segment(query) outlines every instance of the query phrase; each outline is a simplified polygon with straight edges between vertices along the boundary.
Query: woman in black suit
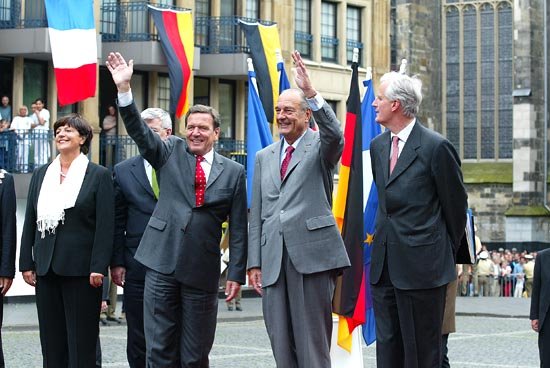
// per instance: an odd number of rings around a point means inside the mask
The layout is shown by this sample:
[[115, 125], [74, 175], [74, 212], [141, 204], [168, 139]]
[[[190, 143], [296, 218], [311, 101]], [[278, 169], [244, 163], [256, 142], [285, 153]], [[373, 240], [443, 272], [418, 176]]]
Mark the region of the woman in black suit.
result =
[[87, 157], [92, 137], [92, 129], [88, 122], [75, 113], [56, 121], [54, 126], [55, 142], [59, 154], [51, 164], [42, 166], [34, 172], [30, 184], [21, 245], [19, 265], [25, 281], [36, 288], [36, 299], [44, 367], [56, 368], [71, 367], [95, 367], [96, 342], [99, 334], [99, 313], [101, 301], [101, 287], [112, 253], [114, 218], [114, 201], [111, 174], [106, 168], [90, 162]]
[[[11, 286], [15, 273], [16, 234], [16, 195], [14, 187], [14, 180], [12, 176], [4, 170], [0, 168], [0, 262], [0, 328], [2, 324], [3, 314], [3, 298]], [[5, 367], [2, 346], [2, 341], [0, 335], [0, 367]]]

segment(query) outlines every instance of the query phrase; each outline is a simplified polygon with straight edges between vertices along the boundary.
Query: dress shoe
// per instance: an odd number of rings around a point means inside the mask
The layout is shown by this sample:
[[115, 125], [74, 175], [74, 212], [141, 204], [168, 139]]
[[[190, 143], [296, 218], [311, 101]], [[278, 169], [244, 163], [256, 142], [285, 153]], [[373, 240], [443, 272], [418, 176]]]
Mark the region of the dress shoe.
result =
[[231, 306], [229, 306], [227, 307], [228, 311], [233, 311], [233, 307]]
[[109, 326], [110, 324], [105, 320], [107, 319], [101, 318], [100, 317], [100, 321], [101, 325], [105, 326]]
[[241, 306], [236, 306], [236, 311], [242, 311], [242, 310]]
[[119, 324], [121, 324], [121, 323], [120, 319], [116, 318], [117, 317], [107, 316], [106, 320], [108, 321], [115, 322]]

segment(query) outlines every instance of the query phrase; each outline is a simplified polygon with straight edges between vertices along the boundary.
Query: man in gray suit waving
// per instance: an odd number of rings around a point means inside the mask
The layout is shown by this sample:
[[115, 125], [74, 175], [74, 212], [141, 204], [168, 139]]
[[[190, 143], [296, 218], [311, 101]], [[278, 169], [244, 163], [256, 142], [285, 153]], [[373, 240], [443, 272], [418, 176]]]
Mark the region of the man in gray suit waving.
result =
[[[349, 261], [331, 210], [333, 182], [333, 171], [341, 156], [343, 148], [343, 137], [339, 123], [330, 107], [312, 86], [307, 70], [298, 52], [291, 55], [296, 65], [296, 83], [300, 90], [295, 89], [287, 90], [280, 95], [276, 108], [277, 123], [283, 139], [258, 152], [255, 162], [252, 203], [250, 213], [248, 266], [253, 287], [263, 298], [263, 314], [277, 366], [287, 368], [330, 368], [330, 344], [332, 329], [331, 305], [336, 276], [339, 270], [349, 266]], [[308, 123], [312, 113], [319, 127], [318, 133], [308, 129]]]
[[422, 99], [420, 80], [394, 72], [383, 75], [374, 104], [377, 113], [376, 121], [388, 129], [372, 141], [370, 151], [373, 177], [378, 193], [379, 204], [377, 214], [375, 237], [373, 242], [370, 275], [376, 324], [377, 368], [406, 367], [440, 367], [442, 327], [445, 304], [446, 285], [456, 279], [455, 259], [457, 250], [465, 230], [467, 197], [463, 183], [459, 157], [451, 143], [439, 134], [424, 127], [415, 117]]
[[190, 108], [185, 117], [186, 127], [186, 140], [171, 135], [165, 141], [150, 129], [140, 116], [133, 101], [130, 85], [130, 80], [133, 73], [133, 61], [126, 62], [120, 53], [110, 53], [106, 64], [118, 89], [118, 102], [122, 118], [128, 132], [139, 148], [141, 154], [155, 170], [159, 186], [158, 202], [148, 223], [135, 256], [136, 260], [146, 266], [144, 294], [144, 328], [146, 343], [146, 367], [209, 367], [208, 355], [212, 347], [216, 327], [218, 286], [220, 273], [220, 241], [222, 233], [222, 223], [229, 218], [230, 244], [230, 256], [226, 287], [227, 301], [232, 300], [245, 282], [247, 246], [247, 220], [245, 176], [243, 166], [215, 152], [213, 146], [219, 135], [219, 115], [215, 109], [202, 105], [196, 105]]

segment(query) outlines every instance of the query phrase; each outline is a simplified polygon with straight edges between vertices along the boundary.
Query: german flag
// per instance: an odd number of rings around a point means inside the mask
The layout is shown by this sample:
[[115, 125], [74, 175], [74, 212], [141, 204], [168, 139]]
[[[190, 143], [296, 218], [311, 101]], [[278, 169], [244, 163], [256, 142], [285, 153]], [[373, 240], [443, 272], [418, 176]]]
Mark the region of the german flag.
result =
[[258, 23], [247, 23], [240, 20], [240, 24], [245, 34], [255, 69], [256, 79], [258, 87], [258, 91], [268, 122], [273, 123], [275, 118], [274, 110], [279, 94], [279, 72], [277, 66], [278, 63], [276, 55], [276, 50], [281, 48], [277, 25], [266, 26]]
[[361, 104], [358, 80], [358, 65], [355, 61], [351, 66], [352, 72], [350, 90], [347, 102], [346, 124], [344, 132], [345, 142], [340, 168], [338, 189], [333, 208], [333, 212], [342, 235], [351, 264], [350, 268], [346, 269], [337, 282], [335, 296], [333, 302], [333, 312], [339, 315], [338, 342], [339, 346], [351, 352], [352, 338], [352, 333], [355, 328], [365, 322], [365, 289], [363, 273], [363, 243], [364, 239], [363, 220], [363, 176], [362, 153], [362, 131]]
[[192, 16], [190, 11], [177, 11], [169, 9], [161, 9], [148, 5], [158, 32], [161, 44], [168, 64], [170, 84], [170, 112], [175, 114], [178, 118], [184, 115], [187, 111], [189, 107], [189, 90], [192, 70], [194, 51], [194, 38]]

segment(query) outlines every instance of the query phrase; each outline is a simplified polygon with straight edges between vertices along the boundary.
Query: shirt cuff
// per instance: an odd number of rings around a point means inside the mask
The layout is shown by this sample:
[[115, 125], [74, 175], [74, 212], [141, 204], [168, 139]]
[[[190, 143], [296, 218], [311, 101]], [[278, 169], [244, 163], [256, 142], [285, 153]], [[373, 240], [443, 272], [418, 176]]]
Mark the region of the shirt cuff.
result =
[[321, 93], [317, 93], [313, 98], [306, 98], [306, 100], [311, 110], [316, 111], [320, 110], [323, 106], [325, 102], [324, 98], [319, 94]]
[[133, 101], [133, 97], [131, 89], [127, 92], [119, 92], [118, 95], [118, 103], [119, 107], [125, 107], [130, 105]]

